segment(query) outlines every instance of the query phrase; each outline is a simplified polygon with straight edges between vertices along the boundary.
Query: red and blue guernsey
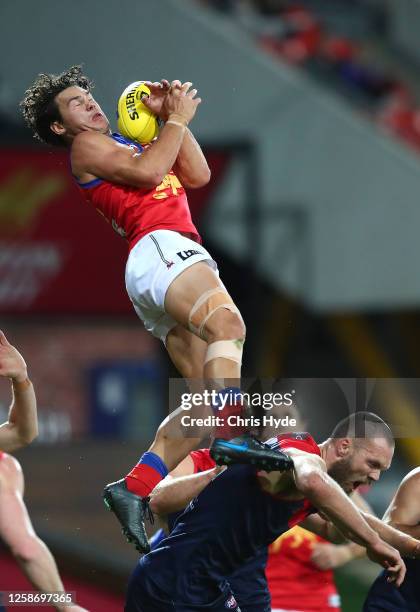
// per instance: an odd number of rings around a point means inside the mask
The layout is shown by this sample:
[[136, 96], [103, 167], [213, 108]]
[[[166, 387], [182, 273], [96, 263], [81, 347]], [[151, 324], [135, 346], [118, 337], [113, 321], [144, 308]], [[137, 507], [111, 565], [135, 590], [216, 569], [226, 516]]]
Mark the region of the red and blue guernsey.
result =
[[[101, 178], [97, 178], [87, 183], [77, 183], [86, 200], [92, 204], [105, 218], [112, 226], [114, 230], [127, 239], [130, 251], [142, 237], [155, 230], [164, 229], [175, 231], [187, 236], [197, 242], [201, 243], [201, 239], [195, 226], [192, 221], [185, 190], [172, 170], [164, 178], [161, 184], [151, 189], [142, 189], [108, 181]], [[138, 154], [142, 154], [144, 148], [140, 145], [127, 139], [119, 134], [115, 133], [111, 137], [120, 144], [131, 148]]]
[[[312, 512], [317, 512], [307, 500], [289, 501], [280, 496], [267, 494], [260, 486], [256, 469], [249, 465], [236, 465], [229, 468], [212, 481], [196, 499], [192, 501], [176, 522], [170, 535], [162, 541], [159, 547], [141, 559], [131, 578], [127, 594], [126, 612], [190, 612], [203, 609], [214, 612], [241, 611], [227, 579], [246, 563], [258, 556], [275, 539], [308, 516]], [[320, 454], [319, 448], [308, 433], [282, 435], [268, 441], [271, 447], [280, 449], [299, 448], [313, 454]], [[269, 606], [260, 612], [268, 612]]]

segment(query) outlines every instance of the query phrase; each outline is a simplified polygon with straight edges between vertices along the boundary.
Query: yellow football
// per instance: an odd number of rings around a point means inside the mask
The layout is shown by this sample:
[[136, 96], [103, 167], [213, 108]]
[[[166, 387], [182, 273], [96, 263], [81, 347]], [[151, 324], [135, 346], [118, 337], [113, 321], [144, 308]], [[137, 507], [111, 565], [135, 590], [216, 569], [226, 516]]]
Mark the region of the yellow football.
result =
[[124, 136], [141, 144], [146, 144], [151, 142], [159, 133], [159, 129], [158, 118], [143, 104], [143, 99], [149, 95], [150, 91], [143, 81], [136, 81], [126, 87], [119, 98], [117, 112], [117, 119], [118, 131]]

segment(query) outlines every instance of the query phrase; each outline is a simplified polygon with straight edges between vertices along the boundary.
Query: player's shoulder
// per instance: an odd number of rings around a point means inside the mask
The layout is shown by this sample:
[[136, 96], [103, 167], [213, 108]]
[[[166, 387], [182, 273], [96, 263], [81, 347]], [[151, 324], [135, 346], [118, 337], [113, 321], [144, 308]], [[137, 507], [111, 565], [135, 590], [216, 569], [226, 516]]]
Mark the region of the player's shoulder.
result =
[[86, 169], [91, 166], [93, 161], [96, 161], [108, 153], [114, 152], [117, 143], [108, 135], [92, 131], [85, 131], [76, 135], [72, 143], [70, 151], [70, 161], [73, 175], [81, 182], [84, 183], [97, 177]]
[[271, 448], [277, 448], [281, 450], [285, 450], [294, 448], [312, 454], [320, 455], [320, 450], [316, 442], [310, 433], [306, 432], [284, 432], [286, 433], [279, 434], [266, 442]]
[[404, 478], [401, 483], [401, 487], [403, 487], [406, 489], [415, 490], [420, 492], [420, 465], [409, 472]]
[[79, 153], [85, 150], [94, 148], [98, 147], [109, 146], [113, 146], [117, 143], [108, 135], [93, 131], [88, 130], [80, 133], [75, 136], [72, 143], [71, 150], [71, 154]]

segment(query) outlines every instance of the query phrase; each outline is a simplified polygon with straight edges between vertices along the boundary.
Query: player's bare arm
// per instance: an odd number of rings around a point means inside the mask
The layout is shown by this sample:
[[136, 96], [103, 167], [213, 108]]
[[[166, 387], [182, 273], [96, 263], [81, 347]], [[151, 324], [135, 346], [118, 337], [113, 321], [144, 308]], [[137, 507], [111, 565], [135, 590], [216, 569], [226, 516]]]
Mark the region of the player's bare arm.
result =
[[95, 177], [139, 188], [152, 188], [160, 184], [165, 176], [173, 167], [183, 141], [185, 127], [193, 117], [200, 100], [194, 97], [194, 93], [186, 94], [177, 90], [172, 94], [168, 94], [165, 99], [165, 110], [169, 118], [155, 142], [139, 155], [129, 148], [114, 141], [105, 134], [92, 130], [84, 130], [73, 138], [71, 154], [71, 160], [73, 172], [82, 182], [90, 180]]
[[[314, 545], [311, 561], [320, 569], [323, 570], [338, 568], [354, 559], [361, 558], [366, 556], [366, 548], [352, 542], [348, 543], [342, 543], [334, 544], [328, 541], [326, 542], [320, 542]], [[374, 514], [373, 510], [363, 497], [355, 490], [350, 496], [353, 501], [359, 510]], [[336, 530], [340, 541], [343, 536]], [[332, 526], [330, 522], [326, 524]]]
[[[371, 514], [362, 512], [361, 515], [382, 540], [399, 551], [404, 556], [414, 558], [419, 558], [420, 554], [420, 542], [415, 538], [408, 535], [397, 529], [393, 528]], [[344, 535], [335, 524], [319, 515], [312, 515], [303, 521], [302, 526], [327, 540], [336, 544], [341, 544], [351, 539], [348, 535]]]
[[420, 558], [420, 541], [416, 538], [388, 524], [372, 515], [362, 512], [362, 514], [371, 527], [376, 531], [381, 538], [399, 551], [404, 556], [417, 559]]
[[216, 476], [219, 473], [225, 469], [224, 467], [218, 467], [198, 473], [194, 473], [194, 464], [191, 456], [188, 456], [157, 485], [151, 494], [150, 506], [153, 512], [162, 518], [169, 514], [183, 510], [191, 500], [198, 496], [201, 492]]
[[[184, 187], [191, 188], [198, 188], [203, 186], [209, 182], [211, 175], [207, 162], [200, 146], [189, 129], [186, 128], [184, 137], [176, 160], [173, 169], [178, 178]], [[168, 117], [163, 104], [165, 97], [171, 88], [183, 90], [187, 93], [191, 89], [192, 94], [196, 96], [197, 90], [192, 88], [192, 82], [187, 82], [183, 84], [178, 80], [175, 80], [170, 83], [164, 79], [160, 82], [145, 82], [150, 90], [150, 96], [144, 100], [144, 104], [162, 120], [167, 122]]]
[[[327, 473], [325, 462], [321, 458], [297, 449], [287, 449], [287, 453], [293, 459], [294, 467], [292, 474], [279, 474], [280, 491], [290, 499], [294, 497], [302, 496], [309, 500], [321, 513], [331, 520], [340, 532], [348, 539], [366, 548], [369, 558], [387, 568], [396, 584], [401, 584], [405, 574], [405, 567], [398, 551], [383, 541], [370, 526], [357, 508], [340, 487]], [[311, 522], [303, 521], [302, 526], [311, 530]], [[294, 485], [290, 485], [291, 475], [294, 480]], [[321, 533], [322, 537], [326, 537], [326, 533]], [[271, 487], [274, 483], [271, 476]]]
[[420, 540], [420, 467], [417, 467], [406, 475], [400, 485], [383, 518], [384, 522]]
[[7, 452], [11, 452], [28, 444], [34, 440], [38, 433], [37, 410], [35, 392], [32, 384], [28, 378], [26, 363], [20, 353], [8, 341], [4, 333], [0, 331], [0, 376], [11, 379], [12, 388], [12, 402], [10, 407], [7, 421], [0, 426], [0, 449]]
[[183, 141], [177, 158], [175, 163], [173, 169], [183, 186], [192, 189], [203, 187], [210, 181], [211, 173], [201, 148], [199, 144], [187, 126]]
[[[175, 163], [173, 169], [183, 186], [189, 188], [200, 188], [209, 182], [211, 177], [211, 173], [204, 155], [200, 146], [188, 127], [186, 127], [184, 138]], [[193, 83], [188, 82], [180, 85], [181, 88], [188, 92]], [[197, 91], [196, 89], [191, 89], [195, 96]], [[176, 83], [175, 81], [172, 86]]]
[[163, 516], [183, 510], [191, 500], [198, 496], [209, 483], [225, 468], [221, 467], [216, 467], [196, 474], [192, 474], [184, 476], [173, 477], [169, 475], [155, 487], [151, 495], [150, 507], [158, 516]]
[[377, 536], [364, 521], [356, 507], [336, 482], [328, 475], [325, 463], [322, 458], [298, 449], [291, 448], [284, 451], [293, 459], [294, 469], [290, 472], [281, 473], [273, 472], [269, 474], [259, 473], [263, 488], [272, 493], [280, 493], [287, 499], [297, 499], [306, 498], [348, 538], [364, 546], [377, 540]]
[[[403, 482], [383, 520], [381, 520], [375, 516], [370, 508], [357, 492], [353, 493], [351, 497], [360, 510], [362, 515], [370, 526], [376, 531], [380, 538], [398, 550], [404, 556], [414, 558], [419, 558], [420, 552], [420, 543], [415, 535], [420, 533], [420, 529], [414, 527], [413, 533], [410, 529], [400, 529], [400, 524], [391, 520], [390, 515], [392, 511], [396, 512], [398, 507], [401, 512], [405, 512], [402, 502], [410, 501], [412, 510], [416, 505], [415, 500], [420, 492], [420, 471], [417, 472], [417, 487], [413, 486], [406, 486], [411, 479], [407, 477]], [[336, 526], [320, 517], [308, 517], [308, 522], [315, 521], [316, 532], [320, 535], [326, 534], [326, 539], [333, 541], [339, 541], [340, 537], [340, 533]], [[420, 514], [417, 509], [410, 517], [406, 513], [404, 518], [418, 523], [420, 519]], [[407, 495], [407, 500], [403, 500], [403, 494]], [[415, 476], [416, 469], [409, 476]], [[401, 495], [400, 491], [404, 489], [404, 493]], [[388, 516], [388, 520], [384, 519]]]
[[[35, 533], [23, 499], [24, 483], [22, 471], [18, 461], [9, 455], [4, 455], [0, 462], [0, 537], [10, 550], [23, 572], [35, 589], [41, 592], [65, 592], [54, 558], [45, 544]], [[87, 612], [78, 606], [71, 606], [57, 605], [54, 609], [69, 612]]]
[[334, 544], [330, 542], [320, 542], [314, 545], [311, 560], [318, 569], [322, 570], [326, 570], [338, 568], [344, 565], [352, 560], [366, 556], [366, 549], [354, 543], [344, 544]]

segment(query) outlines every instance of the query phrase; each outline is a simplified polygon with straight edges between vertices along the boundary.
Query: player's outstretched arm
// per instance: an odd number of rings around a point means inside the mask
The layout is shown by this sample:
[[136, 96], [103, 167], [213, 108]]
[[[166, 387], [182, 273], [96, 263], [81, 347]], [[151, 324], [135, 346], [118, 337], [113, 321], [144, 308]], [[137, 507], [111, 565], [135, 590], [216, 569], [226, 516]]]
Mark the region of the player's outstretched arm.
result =
[[366, 513], [362, 512], [362, 514], [368, 523], [376, 532], [380, 537], [383, 540], [395, 548], [404, 556], [412, 558], [420, 558], [420, 541], [405, 533], [387, 524], [376, 517]]
[[[361, 558], [366, 556], [366, 548], [352, 542], [340, 544], [334, 544], [330, 542], [321, 542], [315, 544], [311, 558], [312, 562], [321, 570], [334, 569], [342, 566], [354, 559]], [[359, 510], [365, 511], [371, 514], [374, 514], [373, 510], [363, 497], [356, 491], [350, 497]], [[336, 531], [336, 534], [340, 540], [343, 536]], [[324, 523], [324, 527], [328, 532], [328, 527]]]
[[9, 410], [8, 421], [0, 426], [0, 450], [11, 452], [32, 442], [38, 433], [37, 410], [35, 393], [32, 383], [28, 380], [26, 363], [16, 348], [9, 343], [4, 333], [0, 330], [0, 376], [11, 379], [12, 387], [12, 402]]
[[369, 558], [387, 568], [393, 581], [398, 587], [402, 582], [405, 575], [405, 566], [398, 551], [382, 540], [371, 527], [354, 504], [339, 486], [327, 473], [324, 461], [319, 457], [291, 448], [288, 452], [294, 460], [294, 475], [296, 487], [317, 509], [331, 521], [345, 537], [366, 548]]
[[169, 514], [183, 510], [191, 500], [198, 496], [201, 492], [215, 477], [224, 467], [218, 467], [198, 473], [194, 473], [194, 464], [191, 457], [187, 456], [168, 476], [157, 485], [151, 494], [150, 504], [151, 510], [162, 518]]
[[[30, 518], [23, 500], [23, 490], [24, 486], [22, 470], [17, 460], [7, 454], [0, 462], [0, 537], [8, 547], [26, 576], [36, 590], [47, 593], [54, 592], [65, 592], [54, 558], [44, 542], [38, 538], [32, 526]], [[58, 605], [55, 609], [70, 612], [84, 612], [79, 606], [68, 606]]]
[[357, 508], [340, 487], [327, 473], [324, 461], [319, 457], [307, 454], [293, 449], [294, 473], [296, 488], [325, 516], [331, 521], [345, 537], [363, 546], [368, 546], [378, 540], [377, 534], [373, 531], [362, 517]]

